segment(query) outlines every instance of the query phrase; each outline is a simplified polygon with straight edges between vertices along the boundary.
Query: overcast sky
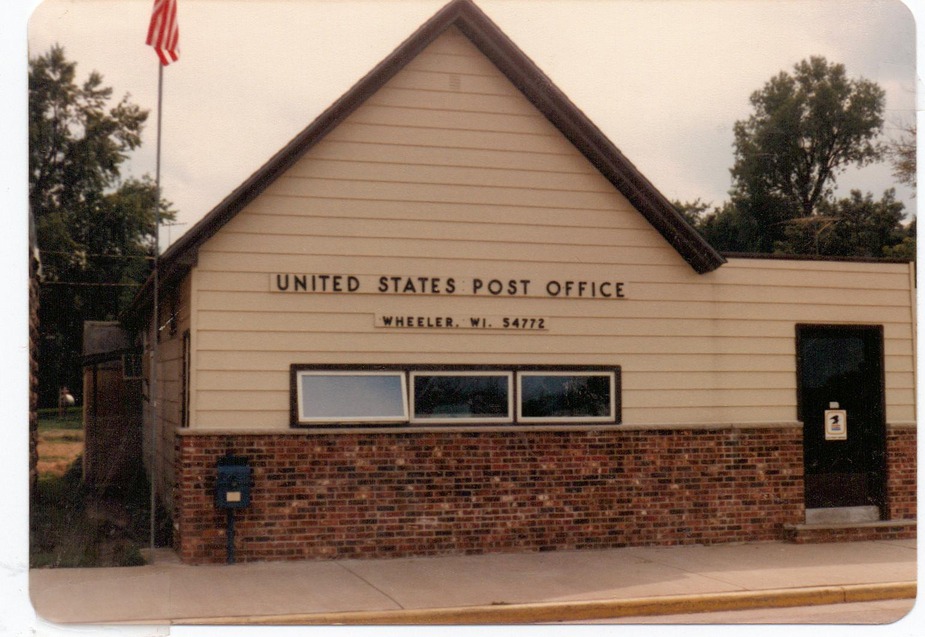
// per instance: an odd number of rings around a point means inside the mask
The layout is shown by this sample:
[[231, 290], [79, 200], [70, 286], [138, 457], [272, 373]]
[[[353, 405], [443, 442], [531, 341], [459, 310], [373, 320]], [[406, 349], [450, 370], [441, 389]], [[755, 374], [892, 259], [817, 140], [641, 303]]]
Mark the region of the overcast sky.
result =
[[[814, 54], [845, 64], [849, 75], [875, 80], [887, 91], [886, 132], [895, 136], [900, 125], [911, 122], [914, 114], [915, 62], [914, 18], [901, 0], [481, 0], [477, 3], [668, 198], [721, 203], [730, 187], [733, 123], [750, 115], [749, 95], [775, 74]], [[179, 0], [180, 61], [166, 68], [164, 78], [162, 181], [164, 195], [176, 205], [181, 225], [165, 231], [163, 240], [175, 240], [440, 8], [447, 0]], [[143, 43], [153, 0], [46, 0], [39, 4], [27, 28], [30, 55], [41, 54], [57, 41], [77, 63], [80, 76], [98, 70], [118, 96], [129, 93], [140, 106], [156, 109], [157, 71], [156, 55]], [[853, 186], [879, 195], [894, 183], [887, 165], [845, 175], [839, 182], [843, 193]], [[131, 175], [155, 174], [153, 116], [145, 134], [145, 146], [130, 162]], [[899, 197], [908, 201], [908, 191], [898, 187]]]

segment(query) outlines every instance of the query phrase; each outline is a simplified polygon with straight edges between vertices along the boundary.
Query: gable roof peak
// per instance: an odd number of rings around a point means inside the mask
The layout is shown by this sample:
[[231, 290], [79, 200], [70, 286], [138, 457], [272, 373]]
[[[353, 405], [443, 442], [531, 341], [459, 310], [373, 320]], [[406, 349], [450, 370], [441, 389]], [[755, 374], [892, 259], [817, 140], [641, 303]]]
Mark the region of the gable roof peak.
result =
[[[195, 261], [197, 249], [310, 149], [450, 27], [457, 27], [518, 89], [634, 206], [698, 273], [707, 273], [726, 261], [705, 239], [685, 221], [672, 205], [610, 141], [598, 128], [537, 66], [472, 0], [452, 0], [423, 24], [392, 52], [188, 231], [166, 250], [162, 258], [165, 275], [181, 276]], [[150, 279], [140, 295], [150, 288]]]

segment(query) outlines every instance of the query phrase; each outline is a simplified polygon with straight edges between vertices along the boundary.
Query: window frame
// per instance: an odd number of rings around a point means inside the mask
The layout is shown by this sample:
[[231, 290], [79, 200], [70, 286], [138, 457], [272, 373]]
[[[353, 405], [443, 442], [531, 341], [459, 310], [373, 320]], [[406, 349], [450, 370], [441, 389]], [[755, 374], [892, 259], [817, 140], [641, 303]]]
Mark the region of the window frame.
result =
[[[293, 425], [298, 426], [377, 424], [400, 424], [407, 423], [409, 419], [409, 408], [407, 378], [407, 374], [403, 369], [385, 370], [379, 369], [347, 368], [319, 367], [313, 368], [293, 369], [292, 378], [292, 392], [293, 396], [292, 407]], [[396, 377], [400, 380], [402, 416], [365, 416], [341, 418], [335, 418], [327, 416], [315, 417], [306, 417], [303, 411], [303, 390], [301, 380], [305, 376], [359, 376]]]
[[[428, 424], [441, 425], [464, 424], [507, 425], [515, 422], [514, 408], [515, 380], [515, 372], [509, 368], [494, 370], [482, 368], [464, 369], [447, 369], [431, 370], [414, 367], [408, 369], [409, 416], [409, 423], [415, 425]], [[415, 401], [415, 379], [419, 377], [431, 377], [434, 376], [457, 377], [503, 377], [507, 379], [507, 413], [503, 416], [451, 417], [422, 417], [416, 416]]]
[[[618, 371], [613, 369], [607, 370], [576, 369], [572, 370], [554, 369], [544, 370], [524, 369], [517, 372], [517, 408], [516, 419], [518, 423], [531, 425], [536, 424], [589, 423], [618, 423], [617, 395], [618, 385], [617, 379]], [[575, 376], [593, 377], [598, 376], [606, 376], [609, 380], [609, 390], [610, 394], [609, 407], [610, 415], [606, 416], [523, 416], [523, 378], [540, 376], [562, 377]]]
[[[290, 367], [290, 428], [336, 429], [341, 428], [349, 429], [358, 427], [411, 430], [457, 426], [477, 430], [481, 428], [519, 428], [528, 429], [541, 426], [620, 425], [622, 421], [622, 392], [621, 369], [620, 365], [511, 365], [489, 364], [484, 365], [458, 364], [315, 364], [293, 363]], [[401, 376], [404, 418], [381, 416], [337, 420], [326, 417], [300, 421], [301, 400], [300, 375], [305, 373], [320, 375], [396, 375]], [[510, 419], [503, 422], [494, 419], [478, 418], [449, 418], [443, 419], [413, 418], [413, 394], [412, 373], [423, 376], [430, 375], [460, 376], [465, 375], [511, 375], [508, 400], [513, 402]], [[611, 392], [611, 417], [528, 417], [524, 420], [520, 403], [521, 387], [519, 377], [521, 373], [547, 375], [609, 375]]]

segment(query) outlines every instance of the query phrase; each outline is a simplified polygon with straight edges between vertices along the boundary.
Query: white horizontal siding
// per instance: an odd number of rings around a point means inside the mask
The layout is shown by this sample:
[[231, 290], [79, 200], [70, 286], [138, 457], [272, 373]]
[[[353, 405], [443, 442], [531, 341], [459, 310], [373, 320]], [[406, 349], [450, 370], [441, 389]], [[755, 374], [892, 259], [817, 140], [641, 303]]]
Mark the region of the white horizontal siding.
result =
[[[540, 226], [650, 229], [648, 222], [634, 211], [626, 200], [618, 197], [619, 205], [601, 210], [578, 209], [567, 206], [558, 208], [551, 206], [540, 208], [516, 204], [502, 206], [469, 202], [436, 202], [406, 200], [399, 196], [394, 199], [378, 198], [361, 202], [347, 198], [319, 197], [315, 194], [299, 197], [290, 197], [264, 192], [260, 199], [248, 206], [247, 214], [292, 215], [295, 210], [299, 216], [311, 218], [332, 217], [347, 219], [374, 219], [415, 220], [429, 222], [449, 221], [459, 223], [495, 223], [499, 222], [529, 226], [535, 224]], [[623, 210], [634, 214], [619, 215], [615, 218], [614, 212]], [[231, 223], [236, 223], [240, 217], [236, 217]]]
[[548, 170], [518, 169], [508, 166], [500, 168], [458, 165], [431, 165], [424, 163], [395, 163], [393, 157], [387, 162], [380, 161], [319, 160], [309, 163], [297, 164], [285, 177], [295, 179], [338, 180], [363, 180], [375, 183], [424, 184], [435, 186], [453, 185], [483, 188], [492, 187], [505, 189], [522, 188], [543, 191], [606, 193], [611, 199], [613, 188], [598, 174]]
[[[232, 350], [244, 352], [259, 352], [316, 351], [319, 338], [324, 340], [323, 351], [340, 351], [354, 349], [371, 353], [382, 351], [412, 352], [419, 348], [431, 350], [446, 347], [475, 352], [488, 352], [506, 348], [515, 353], [527, 348], [537, 348], [574, 355], [594, 354], [604, 351], [620, 356], [657, 354], [661, 353], [709, 356], [742, 355], [762, 356], [770, 352], [789, 352], [794, 343], [792, 338], [769, 338], [757, 335], [746, 337], [698, 337], [683, 335], [640, 336], [636, 335], [610, 336], [600, 334], [566, 335], [543, 332], [516, 332], [496, 330], [473, 330], [469, 329], [437, 331], [394, 330], [387, 334], [367, 332], [342, 332], [335, 324], [324, 333], [260, 331], [260, 339], [254, 339], [254, 332], [222, 332], [200, 331], [199, 352]], [[885, 344], [885, 355], [899, 358], [908, 352], [906, 341], [887, 340]]]
[[[276, 214], [244, 215], [229, 232], [245, 234], [255, 241], [264, 236], [287, 235], [294, 239], [327, 238], [366, 238], [380, 240], [409, 238], [418, 241], [477, 241], [487, 243], [549, 244], [549, 227], [509, 223], [499, 219], [493, 223], [457, 221], [375, 219], [360, 218], [350, 219], [333, 219], [322, 216], [313, 217], [308, 225], [297, 215]], [[595, 245], [610, 247], [619, 245], [664, 248], [664, 239], [653, 234], [650, 228], [633, 229], [559, 226], [557, 230], [559, 244], [572, 244], [586, 247]]]
[[[593, 280], [623, 281], [626, 298], [638, 301], [659, 301], [670, 299], [675, 302], [708, 302], [713, 303], [795, 305], [844, 306], [846, 294], [851, 296], [853, 306], [861, 308], [871, 306], [880, 308], [895, 307], [908, 311], [909, 295], [905, 290], [807, 287], [797, 285], [777, 286], [736, 284], [724, 285], [702, 281], [688, 284], [652, 281], [635, 281], [616, 273], [607, 272]], [[272, 273], [232, 271], [203, 272], [202, 291], [236, 289], [243, 291], [263, 292], [267, 290]], [[503, 271], [500, 267], [494, 273], [477, 277], [463, 277], [461, 272], [454, 277], [460, 294], [420, 294], [420, 296], [437, 296], [446, 301], [456, 298], [471, 287], [472, 278], [497, 277], [501, 280], [529, 280], [528, 291], [531, 299], [535, 294], [543, 295], [547, 279], [562, 281], [568, 279], [559, 275], [543, 278], [526, 275], [514, 277], [499, 274]], [[357, 291], [353, 296], [361, 299], [356, 303], [378, 303], [384, 296], [374, 287]], [[583, 312], [593, 312], [600, 303], [614, 304], [623, 301], [617, 300], [572, 298], [567, 301], [596, 305], [582, 308]], [[396, 272], [378, 272], [368, 273], [350, 272], [376, 281], [382, 276], [399, 276]], [[482, 246], [494, 242], [494, 238], [480, 241], [471, 238]], [[416, 272], [409, 275], [430, 277], [430, 273]]]
[[[468, 261], [586, 263], [585, 258], [592, 263], [619, 265], [650, 261], [674, 261], [680, 266], [684, 260], [667, 244], [655, 247], [626, 247], [616, 250], [609, 246], [560, 245], [554, 257], [549, 251], [552, 241], [542, 244], [505, 244], [501, 242], [474, 238], [442, 241], [410, 238], [385, 240], [378, 238], [319, 237], [314, 243], [298, 236], [278, 235], [273, 237], [273, 241], [278, 247], [277, 255], [313, 255], [318, 256], [352, 254], [358, 257], [376, 257], [393, 255], [405, 258]], [[241, 256], [251, 254], [271, 254], [257, 236], [228, 232], [217, 236], [211, 241], [208, 250], [218, 250], [237, 255], [232, 261], [242, 263]]]
[[[913, 335], [909, 269], [903, 265], [743, 259], [733, 259], [714, 272], [700, 276], [534, 107], [465, 39], [452, 32], [440, 38], [318, 144], [201, 248], [195, 274], [193, 427], [283, 429], [289, 425], [289, 369], [291, 364], [507, 364], [620, 365], [623, 379], [622, 406], [625, 423], [779, 422], [796, 420], [796, 323], [855, 323], [884, 325], [888, 420], [907, 421], [915, 418]], [[419, 295], [270, 293], [270, 276], [276, 273], [529, 279], [536, 293], [547, 280], [624, 281], [626, 300]], [[373, 327], [376, 314], [448, 316], [542, 316], [550, 328], [540, 333], [462, 330], [390, 330]]]
[[[641, 301], [632, 297], [634, 288], [628, 286], [628, 298], [623, 300], [596, 300], [525, 298], [514, 299], [481, 297], [378, 295], [351, 295], [349, 313], [420, 314], [469, 314], [539, 316], [581, 316], [604, 319], [688, 318], [698, 320], [741, 321], [760, 320], [789, 321], [793, 323], [820, 323], [843, 322], [878, 324], [889, 323], [909, 324], [909, 307], [895, 306], [817, 304], [810, 301], [786, 304], [758, 301], [749, 302], [730, 300], [724, 302], [698, 301], [681, 301], [666, 299]], [[267, 292], [268, 284], [266, 279], [261, 286], [252, 290], [202, 291], [203, 310], [232, 311], [265, 308], [271, 303], [275, 311], [336, 313], [344, 311], [345, 298], [339, 295], [271, 294]]]
[[355, 181], [347, 179], [287, 177], [278, 180], [266, 190], [271, 194], [295, 197], [311, 196], [375, 202], [380, 199], [427, 202], [433, 204], [450, 203], [477, 204], [501, 206], [525, 206], [541, 208], [562, 208], [600, 210], [612, 210], [621, 200], [614, 193], [589, 191], [572, 191], [516, 185], [501, 186], [493, 185], [473, 185], [450, 183], [436, 184], [408, 182], [375, 181], [375, 175], [370, 175], [366, 181]]
[[[383, 143], [378, 140], [365, 142], [339, 141], [328, 136], [312, 150], [313, 160], [317, 162], [361, 162], [399, 166], [421, 166], [477, 168], [487, 173], [493, 170], [514, 171], [515, 175], [523, 176], [524, 172], [542, 175], [595, 175], [594, 170], [582, 157], [569, 154], [542, 154], [514, 148], [494, 150], [486, 148], [461, 148], [449, 149], [442, 147]], [[310, 170], [306, 167], [297, 170]]]
[[[611, 316], [571, 316], [547, 313], [546, 316], [555, 321], [555, 326], [565, 334], [576, 333], [581, 327], [590, 326], [591, 333], [603, 335], [631, 334], [641, 336], [659, 336], [684, 334], [693, 337], [703, 336], [748, 337], [760, 334], [765, 337], [794, 338], [794, 325], [792, 321], [744, 320], [715, 320], [672, 318], [621, 318], [618, 322]], [[368, 332], [373, 322], [373, 315], [369, 313], [317, 312], [267, 312], [257, 308], [253, 310], [229, 311], [206, 310], [200, 313], [200, 330], [214, 332], [237, 331], [241, 332], [326, 333], [333, 331], [348, 334]], [[907, 323], [885, 324], [885, 339], [894, 339], [903, 344], [909, 341], [911, 329]]]
[[[556, 252], [548, 250], [532, 259], [511, 262], [506, 255], [491, 250], [483, 259], [472, 255], [465, 259], [451, 260], [418, 255], [382, 254], [389, 251], [380, 247], [379, 254], [364, 258], [354, 254], [335, 254], [321, 242], [318, 253], [283, 254], [263, 251], [259, 238], [254, 238], [255, 245], [246, 251], [246, 270], [238, 253], [222, 252], [205, 252], [200, 260], [199, 271], [208, 277], [212, 273], [233, 272], [270, 273], [285, 272], [335, 272], [372, 276], [424, 273], [429, 276], [447, 277], [454, 276], [490, 277], [505, 275], [537, 279], [579, 279], [588, 275], [588, 266], [619, 266], [619, 269], [604, 270], [608, 276], [616, 276], [625, 281], [649, 283], [682, 283], [686, 285], [712, 285], [720, 275], [724, 286], [740, 285], [756, 288], [790, 286], [844, 290], [845, 294], [857, 294], [869, 290], [909, 290], [908, 273], [894, 267], [888, 272], [847, 270], [835, 271], [825, 269], [829, 264], [825, 262], [813, 262], [810, 273], [808, 262], [794, 262], [803, 269], [787, 270], [753, 268], [733, 269], [734, 261], [723, 265], [719, 272], [693, 278], [680, 259], [645, 263], [616, 263], [622, 249], [615, 246], [602, 261], [593, 261], [586, 255], [579, 261], [562, 259]], [[570, 229], [547, 223], [543, 228], [549, 237], [565, 237]], [[421, 232], [430, 234], [429, 225], [443, 223], [431, 220], [421, 225]], [[316, 217], [308, 216], [302, 220], [306, 226], [315, 227]], [[477, 224], [481, 229], [488, 225], [483, 222]], [[293, 233], [308, 231], [293, 228]], [[544, 245], [554, 246], [554, 239]]]

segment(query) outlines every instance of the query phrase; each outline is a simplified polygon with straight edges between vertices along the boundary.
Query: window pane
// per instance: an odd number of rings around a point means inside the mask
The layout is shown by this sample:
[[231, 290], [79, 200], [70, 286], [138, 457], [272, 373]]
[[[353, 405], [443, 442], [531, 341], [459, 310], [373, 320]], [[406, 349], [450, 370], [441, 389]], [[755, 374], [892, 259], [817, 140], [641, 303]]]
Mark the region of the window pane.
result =
[[299, 396], [300, 420], [305, 422], [372, 421], [400, 421], [407, 420], [404, 373], [318, 372], [301, 372], [299, 378]]
[[575, 419], [607, 421], [614, 421], [613, 404], [613, 374], [549, 373], [536, 373], [524, 372], [519, 375], [520, 387], [520, 415], [524, 420], [533, 419]]
[[413, 418], [419, 420], [456, 422], [471, 421], [502, 421], [507, 422], [512, 419], [511, 388], [512, 374], [440, 374], [412, 373], [413, 397]]

